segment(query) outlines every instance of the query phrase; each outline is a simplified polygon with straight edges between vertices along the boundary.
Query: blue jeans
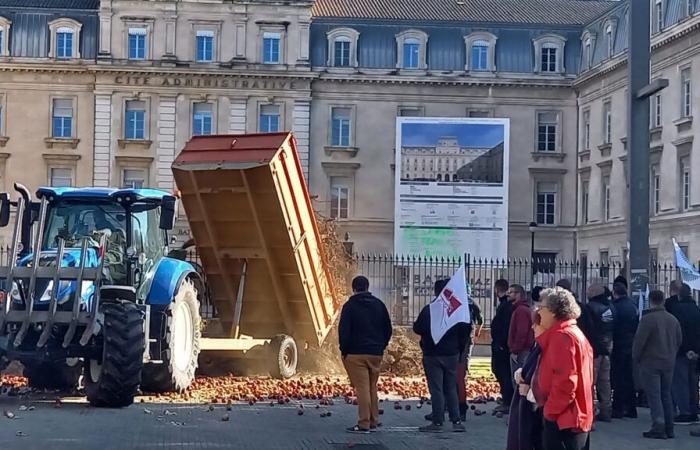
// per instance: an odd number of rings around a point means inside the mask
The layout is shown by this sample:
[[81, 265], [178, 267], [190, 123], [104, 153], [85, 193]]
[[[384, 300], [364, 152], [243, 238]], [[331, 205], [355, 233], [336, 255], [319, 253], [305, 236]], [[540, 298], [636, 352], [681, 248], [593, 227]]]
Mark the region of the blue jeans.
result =
[[698, 415], [698, 374], [696, 368], [697, 364], [697, 360], [689, 360], [685, 355], [677, 357], [673, 375], [673, 386], [672, 391], [675, 408], [679, 411], [680, 415]]
[[663, 432], [672, 431], [674, 424], [674, 417], [673, 404], [671, 392], [673, 375], [673, 369], [648, 369], [640, 366], [640, 377], [647, 399], [649, 405], [653, 431]]

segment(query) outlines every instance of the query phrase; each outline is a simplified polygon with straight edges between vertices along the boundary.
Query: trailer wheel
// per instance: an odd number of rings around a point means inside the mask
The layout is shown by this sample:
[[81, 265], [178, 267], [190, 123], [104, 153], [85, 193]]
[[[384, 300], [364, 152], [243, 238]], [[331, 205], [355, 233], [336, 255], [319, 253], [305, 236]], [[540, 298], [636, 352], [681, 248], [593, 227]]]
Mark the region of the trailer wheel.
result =
[[125, 407], [131, 405], [137, 392], [141, 379], [143, 364], [143, 355], [145, 343], [144, 328], [144, 315], [135, 304], [125, 301], [116, 300], [112, 302], [103, 304], [104, 324], [102, 336], [103, 347], [101, 360], [86, 360], [84, 381], [87, 398], [91, 405], [99, 407]]
[[272, 375], [276, 378], [289, 378], [296, 374], [299, 357], [298, 356], [298, 349], [295, 341], [291, 336], [285, 335], [278, 335], [273, 338], [270, 343], [273, 356], [275, 363], [272, 369]]
[[184, 391], [190, 386], [194, 379], [200, 351], [201, 323], [197, 290], [190, 280], [184, 280], [181, 284], [174, 299], [165, 311], [165, 335], [160, 346], [162, 350], [160, 357], [163, 363], [157, 364], [153, 363], [145, 365], [142, 386], [142, 390], [150, 392]]
[[29, 387], [37, 389], [41, 389], [71, 391], [77, 388], [82, 371], [82, 366], [79, 362], [73, 365], [68, 365], [66, 360], [56, 362], [34, 363], [27, 362], [24, 366], [23, 375], [27, 378]]

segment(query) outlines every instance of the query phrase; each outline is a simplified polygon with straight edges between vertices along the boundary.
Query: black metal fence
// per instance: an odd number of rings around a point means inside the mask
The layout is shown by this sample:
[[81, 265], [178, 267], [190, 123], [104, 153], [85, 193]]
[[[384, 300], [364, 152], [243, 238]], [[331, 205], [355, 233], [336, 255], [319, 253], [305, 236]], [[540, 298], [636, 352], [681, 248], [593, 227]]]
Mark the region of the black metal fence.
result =
[[[494, 260], [466, 256], [458, 258], [440, 258], [381, 255], [356, 255], [358, 273], [369, 277], [371, 291], [387, 303], [394, 322], [398, 325], [411, 325], [423, 306], [430, 302], [434, 296], [433, 285], [436, 280], [449, 277], [464, 263], [471, 299], [480, 306], [487, 326], [495, 313], [496, 305], [492, 288], [495, 281], [502, 278], [513, 284], [520, 284], [529, 292], [532, 286], [552, 287], [561, 279], [568, 279], [572, 285], [572, 290], [579, 300], [585, 301], [586, 288], [594, 283], [612, 287], [613, 280], [619, 275], [626, 273], [626, 268], [621, 264], [581, 263], [577, 261], [533, 260], [520, 259]], [[659, 289], [667, 294], [670, 281], [680, 278], [679, 270], [672, 263], [650, 263], [650, 290]]]

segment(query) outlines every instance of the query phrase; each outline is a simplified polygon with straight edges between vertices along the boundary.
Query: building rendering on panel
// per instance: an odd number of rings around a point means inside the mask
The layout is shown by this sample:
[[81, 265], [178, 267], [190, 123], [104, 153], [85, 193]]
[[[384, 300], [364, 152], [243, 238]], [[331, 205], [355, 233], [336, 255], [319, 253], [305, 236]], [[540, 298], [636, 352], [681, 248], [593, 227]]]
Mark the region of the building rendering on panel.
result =
[[[360, 253], [393, 251], [396, 118], [400, 116], [510, 118], [509, 185], [509, 256], [530, 256], [530, 221], [538, 222], [535, 243], [536, 256], [624, 262], [626, 254], [626, 83], [627, 1], [557, 0], [288, 0], [283, 2], [268, 0], [0, 0], [0, 189], [9, 191], [18, 180], [32, 189], [42, 185], [146, 186], [172, 190], [171, 162], [191, 135], [293, 130], [316, 210], [336, 219]], [[700, 2], [695, 0], [649, 0], [652, 8], [653, 76], [669, 79], [671, 85], [652, 99], [651, 150], [652, 254], [664, 261], [671, 256], [670, 236], [676, 237], [694, 259], [700, 258], [699, 232], [694, 230], [700, 198], [700, 159], [693, 150], [695, 95], [692, 78], [700, 51]], [[403, 166], [407, 178], [458, 181], [501, 176], [503, 148], [462, 149], [445, 135], [435, 147], [411, 149]], [[183, 239], [189, 233], [182, 220], [178, 231]]]

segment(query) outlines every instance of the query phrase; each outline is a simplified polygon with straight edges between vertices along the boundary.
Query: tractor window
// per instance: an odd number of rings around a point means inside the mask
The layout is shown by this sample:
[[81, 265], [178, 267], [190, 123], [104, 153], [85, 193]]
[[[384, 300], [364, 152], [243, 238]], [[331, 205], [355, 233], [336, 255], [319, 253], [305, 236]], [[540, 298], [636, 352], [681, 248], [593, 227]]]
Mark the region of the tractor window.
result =
[[44, 241], [44, 248], [56, 248], [60, 237], [66, 241], [66, 247], [79, 247], [81, 239], [88, 238], [95, 240], [90, 245], [97, 246], [99, 242], [99, 234], [104, 233], [114, 239], [125, 240], [126, 216], [124, 209], [120, 205], [108, 203], [103, 204], [72, 202], [66, 202], [53, 205], [49, 209]]
[[147, 261], [144, 271], [147, 271], [157, 263], [164, 254], [165, 241], [164, 240], [163, 232], [159, 227], [159, 211], [157, 207], [144, 211], [135, 212], [132, 214], [133, 220], [133, 244], [139, 253], [145, 253]]

